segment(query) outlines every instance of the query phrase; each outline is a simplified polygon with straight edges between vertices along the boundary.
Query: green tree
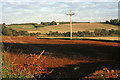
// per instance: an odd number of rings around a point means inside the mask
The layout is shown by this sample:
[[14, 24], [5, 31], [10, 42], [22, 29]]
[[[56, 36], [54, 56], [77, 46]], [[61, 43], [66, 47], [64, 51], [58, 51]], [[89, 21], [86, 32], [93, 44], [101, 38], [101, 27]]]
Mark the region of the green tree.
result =
[[30, 34], [26, 31], [19, 31], [20, 35], [24, 36], [23, 35], [29, 36], [28, 35]]
[[108, 36], [108, 31], [107, 31], [104, 29], [102, 29], [100, 33], [101, 36]]
[[110, 21], [106, 20], [106, 24], [107, 23], [115, 25], [120, 25], [120, 23], [119, 19], [111, 19]]
[[56, 25], [58, 24], [54, 21], [53, 21], [49, 24], [52, 25]]
[[53, 32], [51, 31], [49, 31], [49, 35], [52, 35]]
[[94, 32], [96, 36], [100, 36], [101, 30], [102, 29], [95, 29]]
[[12, 36], [12, 31], [11, 30], [7, 28], [5, 23], [3, 23], [2, 26], [2, 34], [8, 36]]
[[106, 23], [109, 23], [108, 19], [107, 21], [106, 19]]
[[78, 31], [77, 34], [77, 36], [82, 37], [85, 35], [80, 31]]

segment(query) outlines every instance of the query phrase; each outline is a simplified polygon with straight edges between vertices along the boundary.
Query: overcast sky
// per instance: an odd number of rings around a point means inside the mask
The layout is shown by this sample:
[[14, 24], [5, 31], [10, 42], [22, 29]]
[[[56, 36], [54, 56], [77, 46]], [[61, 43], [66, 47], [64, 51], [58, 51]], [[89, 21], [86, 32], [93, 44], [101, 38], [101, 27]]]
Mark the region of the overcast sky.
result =
[[[0, 5], [1, 10], [2, 8], [2, 22], [4, 22], [8, 24], [13, 23], [30, 23], [28, 22], [40, 23], [42, 20], [43, 22], [50, 21], [69, 21], [69, 16], [65, 15], [69, 13], [70, 9], [73, 11], [71, 12], [75, 14], [72, 18], [73, 21], [82, 22], [87, 22], [91, 21], [92, 22], [96, 22], [103, 21], [111, 19], [118, 18], [118, 4], [117, 0], [114, 2], [111, 0], [111, 2], [104, 2], [100, 1], [102, 2], [83, 2], [76, 0], [72, 1], [72, 0], [68, 2], [66, 1], [62, 2], [53, 0], [49, 0], [38, 2], [37, 0], [33, 2], [34, 1], [22, 1], [20, 0], [16, 2], [15, 0], [5, 0], [7, 1], [2, 1], [2, 6]], [[1, 12], [0, 14], [1, 16]]]

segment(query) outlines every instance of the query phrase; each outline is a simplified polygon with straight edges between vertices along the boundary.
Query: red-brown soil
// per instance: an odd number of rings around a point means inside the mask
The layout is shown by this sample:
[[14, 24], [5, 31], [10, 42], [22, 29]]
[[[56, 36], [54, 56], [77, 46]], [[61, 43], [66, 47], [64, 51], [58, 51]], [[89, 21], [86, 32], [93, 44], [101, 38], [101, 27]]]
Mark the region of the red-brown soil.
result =
[[120, 45], [120, 43], [110, 42], [95, 41], [87, 40], [70, 40], [56, 39], [38, 39], [35, 37], [3, 37], [3, 40], [2, 38], [3, 42], [10, 43], [22, 43], [26, 44], [24, 43], [28, 44], [26, 43], [31, 44], [84, 44], [97, 45], [110, 46], [115, 46], [119, 47]]
[[[118, 64], [119, 66], [118, 58], [119, 60], [119, 52], [118, 52], [120, 45], [120, 43], [112, 42], [95, 41], [87, 40], [71, 40], [53, 39], [38, 39], [35, 37], [3, 37], [2, 40], [3, 41], [5, 50], [8, 50], [8, 52], [10, 55], [10, 59], [13, 60], [16, 56], [17, 58], [15, 62], [17, 64], [22, 64], [22, 65], [26, 62], [30, 63], [33, 62], [34, 57], [35, 56], [40, 54], [43, 50], [45, 50], [45, 54], [43, 54], [42, 58], [46, 56], [47, 56], [42, 65], [42, 67], [44, 67], [50, 69], [54, 69], [53, 73], [50, 75], [49, 76], [51, 77], [58, 78], [81, 78], [86, 76], [90, 74], [99, 69], [104, 69], [102, 68], [107, 67], [111, 69], [119, 69]], [[74, 70], [74, 68], [79, 65], [79, 69], [78, 70]], [[30, 55], [30, 54], [34, 56], [30, 57], [27, 59], [24, 58]], [[36, 64], [39, 64], [39, 60], [38, 63]], [[23, 53], [25, 54], [22, 54]]]

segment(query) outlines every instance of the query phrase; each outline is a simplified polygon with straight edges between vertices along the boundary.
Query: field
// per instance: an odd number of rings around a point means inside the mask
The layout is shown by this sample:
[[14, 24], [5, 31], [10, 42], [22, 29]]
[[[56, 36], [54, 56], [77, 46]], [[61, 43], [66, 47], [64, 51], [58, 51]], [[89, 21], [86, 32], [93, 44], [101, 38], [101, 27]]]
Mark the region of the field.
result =
[[[72, 37], [73, 40], [76, 40], [74, 39], [78, 40], [82, 39], [81, 40], [83, 39], [88, 40], [86, 39], [91, 40], [104, 40], [108, 41], [106, 40], [111, 41], [120, 41], [120, 37]], [[70, 39], [70, 37], [45, 37], [41, 36], [43, 37], [37, 37], [40, 39], [46, 38], [47, 39]]]
[[11, 28], [19, 31], [20, 30], [25, 30], [29, 31], [30, 30], [35, 29], [33, 25], [10, 25], [12, 26], [8, 26], [6, 27]]
[[[57, 31], [61, 33], [65, 32], [69, 32], [70, 30], [69, 24], [62, 24], [58, 25], [48, 26], [38, 28], [36, 29], [32, 26], [34, 25], [16, 25], [12, 26], [14, 25], [10, 26], [6, 26], [9, 28], [12, 28], [16, 30], [25, 30], [29, 32], [29, 33], [33, 33], [34, 31], [34, 33], [39, 32], [43, 34], [48, 33], [50, 31]], [[94, 31], [94, 29], [104, 29], [108, 30], [113, 29], [118, 30], [119, 26], [107, 24], [99, 23], [74, 23], [73, 26], [73, 32], [82, 31], [89, 30], [90, 31]]]
[[[4, 48], [6, 51], [8, 46], [9, 48], [8, 52], [10, 56], [9, 58], [12, 60], [16, 57], [17, 57], [15, 64], [19, 64], [23, 65], [25, 61], [30, 64], [33, 60], [35, 56], [39, 56], [42, 51], [45, 50], [44, 54], [43, 54], [42, 58], [46, 57], [41, 66], [49, 71], [53, 70], [52, 73], [48, 74], [47, 77], [50, 78], [58, 78], [58, 80], [61, 78], [68, 78], [81, 79], [85, 77], [86, 76], [88, 76], [98, 70], [102, 70], [107, 67], [110, 70], [120, 70], [119, 63], [119, 51], [120, 43], [116, 42], [105, 42], [101, 41], [83, 40], [72, 40], [54, 39], [38, 39], [35, 37], [5, 37], [1, 38], [3, 39]], [[25, 58], [31, 55], [33, 57], [28, 58], [27, 61]], [[116, 77], [120, 77], [120, 75], [116, 74], [119, 75]], [[39, 61], [36, 63], [39, 64]], [[111, 72], [108, 73], [111, 74]], [[114, 77], [114, 76], [115, 75], [111, 76]]]

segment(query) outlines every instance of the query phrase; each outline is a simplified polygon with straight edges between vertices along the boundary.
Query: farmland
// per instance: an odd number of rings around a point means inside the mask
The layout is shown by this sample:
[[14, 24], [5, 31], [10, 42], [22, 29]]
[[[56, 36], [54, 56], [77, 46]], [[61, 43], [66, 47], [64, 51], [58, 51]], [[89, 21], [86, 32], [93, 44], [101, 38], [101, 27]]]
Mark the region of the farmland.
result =
[[[79, 39], [77, 40], [84, 39], [87, 40], [85, 39], [94, 40], [102, 40], [115, 41], [120, 41], [120, 37], [72, 37], [73, 40], [77, 39], [75, 40]], [[44, 36], [40, 37], [37, 38], [41, 39], [45, 38], [48, 39], [70, 39], [70, 37], [47, 37]]]
[[[48, 33], [50, 31], [57, 31], [61, 33], [65, 32], [69, 32], [70, 30], [69, 24], [61, 24], [59, 25], [55, 25], [47, 26], [36, 28], [35, 29], [33, 25], [11, 25], [6, 27], [11, 28], [12, 28], [18, 31], [20, 30], [24, 30], [30, 32], [28, 33], [32, 33], [35, 32], [33, 33], [39, 32], [43, 34]], [[86, 30], [90, 31], [94, 31], [96, 29], [104, 29], [108, 30], [113, 29], [118, 30], [119, 26], [115, 25], [108, 24], [98, 23], [74, 23], [73, 26], [73, 32], [82, 31], [86, 31]]]
[[12, 26], [8, 26], [6, 27], [11, 28], [19, 31], [20, 30], [30, 30], [34, 29], [34, 26], [32, 25], [10, 25]]
[[20, 0], [12, 2], [7, 0], [7, 1], [2, 0], [0, 8], [2, 9], [2, 17], [1, 15], [2, 20], [0, 24], [0, 28], [1, 35], [0, 39], [1, 51], [0, 55], [1, 59], [1, 64], [0, 75], [3, 80], [65, 80], [63, 79], [72, 80], [120, 80], [120, 22], [120, 18], [117, 16], [120, 12], [118, 9], [120, 6], [117, 2], [108, 3], [104, 2], [93, 2], [89, 1], [89, 2], [70, 0], [66, 1], [49, 1], [47, 0], [41, 1], [36, 0], [32, 1], [28, 1], [28, 0], [24, 2]]
[[[53, 78], [75, 78], [79, 79], [83, 78], [96, 71], [97, 70], [101, 70], [106, 67], [109, 69], [120, 70], [119, 66], [119, 51], [120, 43], [116, 42], [106, 42], [100, 41], [82, 40], [72, 40], [54, 39], [38, 39], [35, 37], [5, 37], [1, 38], [3, 39], [4, 48], [6, 51], [8, 46], [9, 47], [8, 51], [9, 57], [12, 61], [15, 57], [17, 58], [15, 62], [15, 64], [19, 64], [23, 65], [25, 61], [30, 64], [33, 60], [35, 56], [39, 56], [42, 51], [45, 50], [45, 51], [42, 57], [41, 56], [42, 60], [45, 56], [46, 58], [42, 64], [43, 65], [41, 66], [49, 71], [53, 70], [52, 73], [47, 75], [50, 79], [50, 77]], [[29, 56], [32, 56], [26, 60], [25, 58]], [[39, 64], [39, 61], [36, 63]]]

